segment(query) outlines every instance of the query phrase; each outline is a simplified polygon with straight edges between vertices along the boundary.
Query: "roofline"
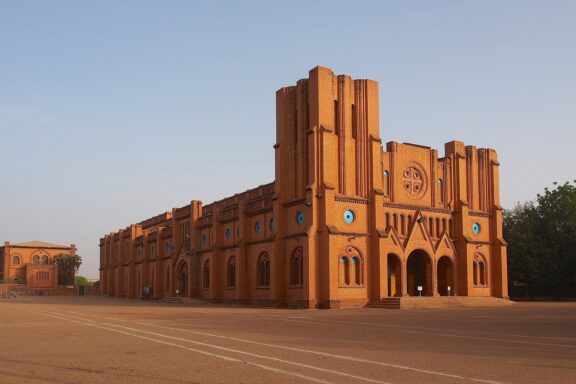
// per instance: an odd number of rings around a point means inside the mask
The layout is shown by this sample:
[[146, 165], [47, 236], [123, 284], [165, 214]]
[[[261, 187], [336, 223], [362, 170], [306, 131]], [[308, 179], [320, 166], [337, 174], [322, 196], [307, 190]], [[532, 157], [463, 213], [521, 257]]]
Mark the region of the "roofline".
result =
[[[42, 249], [64, 249], [69, 250], [73, 248], [72, 246], [39, 246], [25, 245], [13, 244], [9, 244], [8, 247], [13, 248], [23, 248]], [[6, 246], [0, 246], [3, 248]]]

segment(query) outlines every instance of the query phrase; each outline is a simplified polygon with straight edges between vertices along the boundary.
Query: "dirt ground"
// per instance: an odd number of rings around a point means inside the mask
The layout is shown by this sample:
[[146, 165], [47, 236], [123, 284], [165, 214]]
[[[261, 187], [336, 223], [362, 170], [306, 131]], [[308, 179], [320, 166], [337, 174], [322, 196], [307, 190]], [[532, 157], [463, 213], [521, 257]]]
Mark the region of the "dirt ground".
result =
[[32, 299], [0, 300], [0, 383], [366, 383], [576, 383], [576, 303], [523, 303], [497, 308], [424, 309], [416, 310], [356, 309], [334, 310], [287, 310], [200, 304], [192, 306], [157, 304], [132, 300], [95, 297], [41, 297]]

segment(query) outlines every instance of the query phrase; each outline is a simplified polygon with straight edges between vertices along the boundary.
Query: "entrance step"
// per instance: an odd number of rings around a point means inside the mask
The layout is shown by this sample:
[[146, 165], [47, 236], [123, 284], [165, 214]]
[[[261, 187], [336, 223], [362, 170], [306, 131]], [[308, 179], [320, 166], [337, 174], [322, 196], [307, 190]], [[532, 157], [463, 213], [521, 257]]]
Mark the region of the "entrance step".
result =
[[513, 305], [515, 303], [510, 300], [492, 297], [488, 297], [446, 296], [440, 297], [398, 297], [384, 298], [380, 300], [370, 302], [367, 307], [375, 308], [398, 309], [421, 308], [453, 308], [476, 307], [488, 307]]
[[399, 297], [393, 297], [389, 298], [384, 298], [378, 301], [370, 302], [368, 303], [367, 307], [375, 308], [396, 309], [400, 309], [401, 307], [401, 298]]
[[205, 305], [208, 303], [207, 302], [201, 299], [185, 297], [167, 297], [156, 300], [156, 302], [170, 304], [195, 305]]

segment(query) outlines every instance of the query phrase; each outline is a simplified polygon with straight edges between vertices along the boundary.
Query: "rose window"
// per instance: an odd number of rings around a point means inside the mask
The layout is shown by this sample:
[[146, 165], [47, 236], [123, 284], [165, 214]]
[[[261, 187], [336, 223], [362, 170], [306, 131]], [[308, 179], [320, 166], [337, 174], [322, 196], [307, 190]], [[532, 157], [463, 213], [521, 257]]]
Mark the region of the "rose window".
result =
[[415, 199], [419, 199], [423, 197], [426, 191], [427, 183], [426, 176], [422, 168], [419, 164], [413, 163], [407, 166], [403, 172], [402, 177], [402, 182], [403, 188], [405, 192], [410, 198]]

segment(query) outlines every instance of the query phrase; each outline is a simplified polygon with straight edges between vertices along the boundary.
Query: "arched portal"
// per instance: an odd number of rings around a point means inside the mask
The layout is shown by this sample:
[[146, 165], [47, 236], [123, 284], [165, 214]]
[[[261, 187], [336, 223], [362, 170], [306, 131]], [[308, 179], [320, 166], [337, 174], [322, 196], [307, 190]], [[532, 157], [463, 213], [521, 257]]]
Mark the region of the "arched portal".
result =
[[417, 287], [422, 287], [421, 296], [432, 296], [432, 267], [430, 258], [426, 252], [422, 250], [415, 250], [409, 255], [407, 263], [407, 282], [408, 294], [411, 296], [418, 296], [421, 294]]
[[389, 296], [391, 297], [402, 296], [401, 266], [401, 262], [398, 256], [392, 253], [387, 255], [388, 275], [388, 288]]
[[179, 295], [183, 297], [187, 297], [188, 295], [188, 267], [186, 262], [182, 262], [179, 267], [177, 275], [178, 277], [178, 283]]
[[[437, 273], [438, 291], [439, 295], [444, 296], [453, 296], [455, 288], [454, 285], [454, 269], [452, 260], [446, 256], [442, 256], [439, 260], [437, 266]], [[450, 287], [450, 289], [447, 288]]]

